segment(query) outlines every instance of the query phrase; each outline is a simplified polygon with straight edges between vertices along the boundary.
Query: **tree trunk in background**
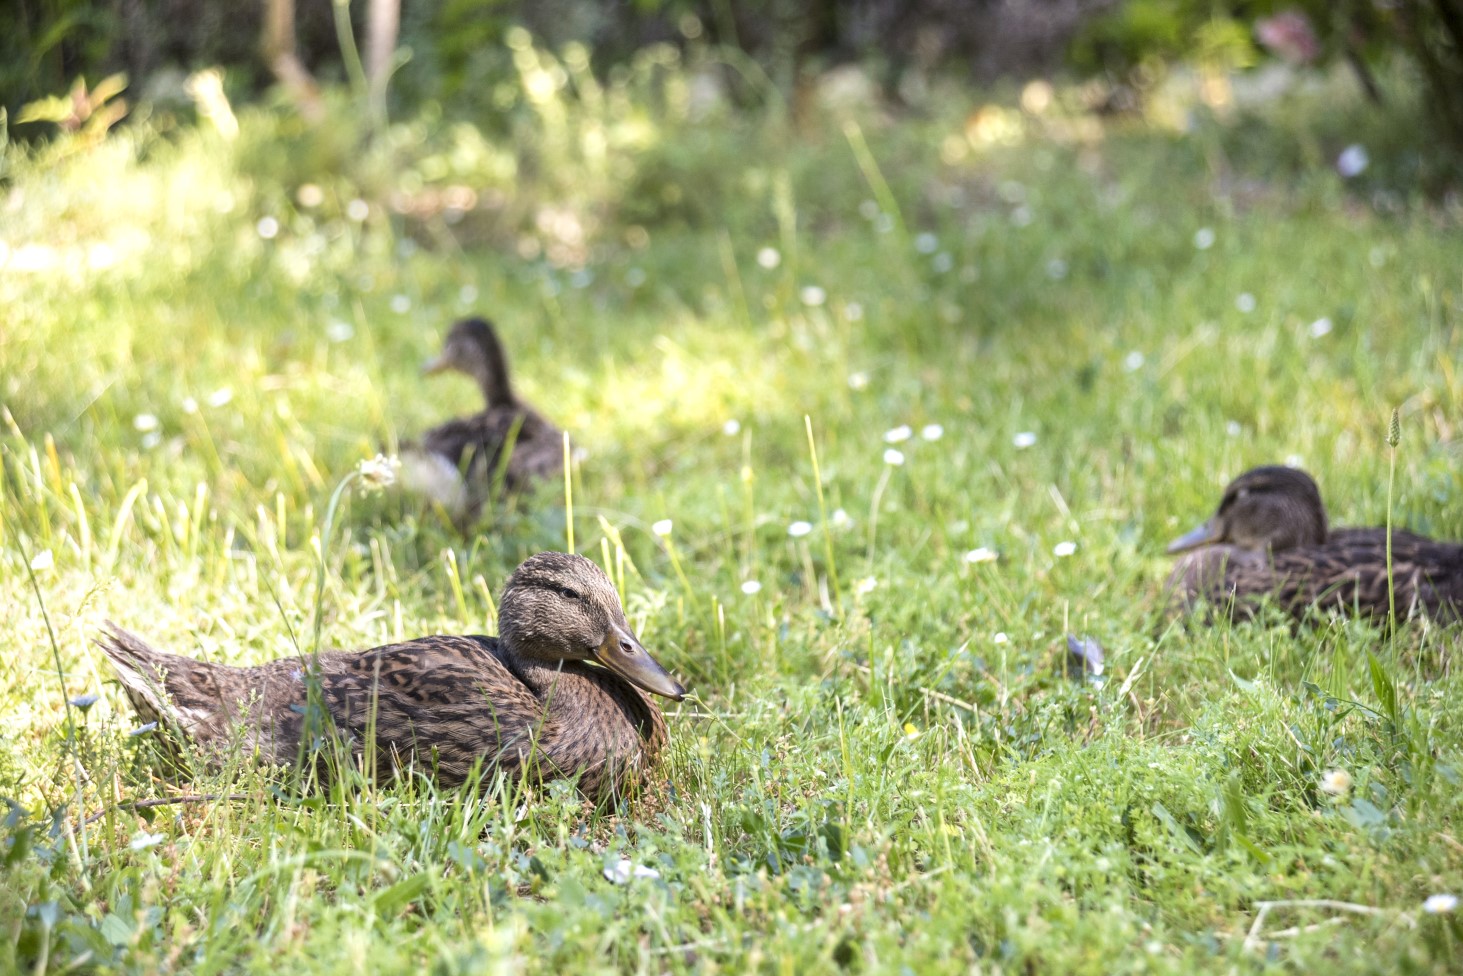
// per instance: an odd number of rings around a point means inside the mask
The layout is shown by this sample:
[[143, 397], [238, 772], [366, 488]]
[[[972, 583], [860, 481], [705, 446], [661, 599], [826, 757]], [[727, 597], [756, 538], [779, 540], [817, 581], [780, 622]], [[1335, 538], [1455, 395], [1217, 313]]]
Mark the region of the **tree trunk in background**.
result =
[[385, 94], [392, 68], [392, 61], [398, 37], [400, 10], [400, 0], [369, 0], [366, 48], [366, 70], [372, 105], [384, 113]]
[[289, 93], [303, 116], [312, 123], [323, 119], [323, 108], [318, 87], [309, 71], [300, 60], [297, 53], [295, 30], [295, 0], [263, 0], [265, 9], [262, 45], [264, 57], [274, 75]]

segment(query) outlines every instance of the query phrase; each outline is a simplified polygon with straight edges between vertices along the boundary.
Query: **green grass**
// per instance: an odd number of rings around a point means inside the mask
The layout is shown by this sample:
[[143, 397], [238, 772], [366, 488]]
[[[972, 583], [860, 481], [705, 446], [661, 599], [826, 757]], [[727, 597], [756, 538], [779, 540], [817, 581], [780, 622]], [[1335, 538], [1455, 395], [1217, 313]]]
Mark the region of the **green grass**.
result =
[[[1053, 972], [1455, 972], [1463, 959], [1459, 915], [1423, 913], [1429, 894], [1463, 891], [1463, 697], [1458, 631], [1411, 623], [1392, 641], [1361, 623], [1188, 627], [1162, 617], [1163, 544], [1208, 514], [1226, 480], [1248, 466], [1296, 457], [1318, 478], [1337, 524], [1387, 520], [1390, 410], [1402, 410], [1392, 505], [1398, 525], [1463, 539], [1463, 240], [1457, 208], [1394, 192], [1384, 214], [1327, 169], [1329, 130], [1365, 111], [1342, 98], [1309, 130], [1302, 113], [1174, 132], [1006, 111], [1009, 140], [983, 141], [968, 92], [942, 91], [922, 118], [786, 121], [776, 109], [693, 120], [677, 68], [652, 65], [603, 92], [518, 100], [488, 135], [421, 118], [365, 143], [347, 123], [311, 133], [275, 110], [243, 110], [238, 143], [157, 115], [84, 152], [9, 153], [0, 284], [0, 619], [7, 621], [0, 675], [0, 794], [10, 796], [0, 897], [0, 970], [339, 972], [347, 960], [376, 972]], [[230, 662], [264, 661], [311, 639], [319, 532], [332, 488], [363, 458], [474, 402], [468, 383], [415, 374], [451, 318], [472, 309], [499, 321], [522, 389], [589, 451], [573, 474], [577, 548], [623, 571], [627, 610], [642, 640], [700, 696], [671, 713], [672, 749], [648, 796], [628, 810], [591, 812], [562, 786], [526, 798], [497, 783], [485, 801], [418, 782], [292, 794], [249, 767], [168, 769], [89, 642], [108, 617], [167, 647]], [[325, 544], [324, 641], [354, 647], [433, 632], [491, 632], [500, 583], [526, 553], [565, 545], [561, 487], [461, 535], [407, 499], [350, 496]], [[1105, 685], [1060, 678], [1067, 631], [1094, 635], [1108, 651]], [[494, 197], [460, 221], [428, 205], [394, 214], [393, 192], [421, 200], [459, 182]], [[247, 798], [128, 811], [121, 802], [184, 793], [240, 793]], [[660, 873], [620, 886], [603, 875], [621, 857]], [[886, 465], [884, 432], [909, 424], [902, 466]], [[1330, 769], [1351, 775], [1343, 796], [1320, 789]], [[345, 216], [357, 193], [373, 204], [364, 223]], [[319, 205], [297, 203], [304, 182], [321, 187]]]

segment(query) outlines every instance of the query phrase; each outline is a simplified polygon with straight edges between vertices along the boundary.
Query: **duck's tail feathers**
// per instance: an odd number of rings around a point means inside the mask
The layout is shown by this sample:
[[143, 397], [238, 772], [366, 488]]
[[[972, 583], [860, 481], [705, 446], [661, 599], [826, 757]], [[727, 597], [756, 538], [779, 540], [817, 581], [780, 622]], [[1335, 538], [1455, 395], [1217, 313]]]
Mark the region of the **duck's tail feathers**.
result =
[[414, 445], [403, 445], [400, 450], [400, 480], [404, 490], [419, 495], [440, 506], [455, 518], [460, 518], [470, 510], [471, 500], [468, 487], [460, 470], [445, 456]]
[[104, 632], [95, 642], [109, 658], [130, 701], [144, 721], [158, 721], [171, 725], [184, 725], [177, 710], [170, 702], [166, 682], [165, 655], [152, 647], [136, 635], [107, 620]]

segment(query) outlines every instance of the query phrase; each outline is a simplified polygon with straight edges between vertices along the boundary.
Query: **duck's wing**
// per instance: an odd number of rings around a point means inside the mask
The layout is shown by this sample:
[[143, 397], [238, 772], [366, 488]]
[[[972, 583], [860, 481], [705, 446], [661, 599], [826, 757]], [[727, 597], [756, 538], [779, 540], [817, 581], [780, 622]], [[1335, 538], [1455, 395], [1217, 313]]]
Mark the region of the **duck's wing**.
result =
[[353, 654], [332, 655], [323, 664], [322, 685], [326, 704], [339, 731], [354, 740], [357, 752], [374, 740], [379, 763], [402, 765], [414, 760], [420, 768], [435, 770], [438, 779], [452, 786], [465, 780], [479, 761], [486, 772], [498, 767], [512, 773], [532, 761], [533, 741], [545, 714], [543, 705], [496, 655], [492, 637], [433, 636]]

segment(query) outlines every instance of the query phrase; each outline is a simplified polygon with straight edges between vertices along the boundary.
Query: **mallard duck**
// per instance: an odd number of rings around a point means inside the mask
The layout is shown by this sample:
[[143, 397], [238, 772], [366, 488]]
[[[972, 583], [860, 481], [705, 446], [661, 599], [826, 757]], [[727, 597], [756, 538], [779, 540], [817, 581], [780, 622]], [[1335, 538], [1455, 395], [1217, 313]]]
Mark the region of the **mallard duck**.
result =
[[[1169, 579], [1169, 590], [1183, 606], [1202, 600], [1219, 607], [1233, 603], [1237, 615], [1251, 617], [1266, 596], [1299, 618], [1313, 605], [1384, 618], [1389, 611], [1386, 528], [1330, 529], [1317, 483], [1302, 470], [1280, 466], [1262, 466], [1243, 473], [1227, 486], [1217, 512], [1206, 522], [1169, 544], [1168, 553], [1182, 554]], [[1392, 530], [1392, 557], [1396, 612], [1402, 616], [1418, 613], [1451, 620], [1463, 614], [1463, 544], [1437, 541], [1403, 530]]]
[[667, 742], [666, 724], [650, 693], [679, 701], [686, 692], [643, 647], [628, 624], [611, 581], [593, 562], [576, 555], [544, 551], [523, 562], [509, 578], [499, 604], [499, 637], [434, 635], [358, 652], [335, 651], [286, 658], [251, 667], [234, 667], [161, 652], [114, 624], [98, 642], [113, 663], [129, 699], [145, 721], [159, 721], [177, 729], [212, 753], [224, 752], [241, 744], [269, 763], [292, 764], [304, 755], [308, 671], [318, 676], [319, 698], [338, 732], [359, 757], [373, 729], [382, 768], [415, 763], [449, 786], [461, 784], [480, 761], [485, 772], [526, 773], [532, 781], [577, 777], [580, 790], [596, 801], [622, 794], [644, 778]]
[[425, 432], [417, 442], [402, 445], [403, 479], [408, 487], [440, 503], [456, 518], [471, 522], [494, 491], [494, 484], [500, 477], [502, 490], [514, 493], [561, 472], [563, 460], [563, 434], [557, 427], [516, 396], [511, 385], [504, 351], [490, 322], [477, 317], [458, 320], [448, 332], [441, 352], [422, 367], [425, 376], [453, 370], [474, 378], [483, 393], [485, 408], [480, 413], [446, 422]]

